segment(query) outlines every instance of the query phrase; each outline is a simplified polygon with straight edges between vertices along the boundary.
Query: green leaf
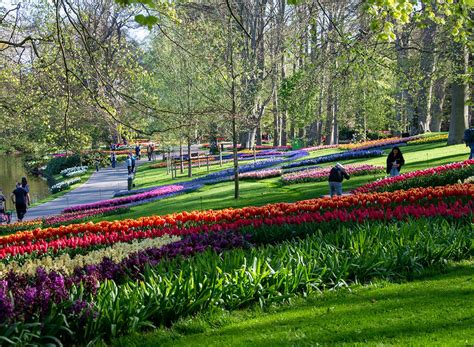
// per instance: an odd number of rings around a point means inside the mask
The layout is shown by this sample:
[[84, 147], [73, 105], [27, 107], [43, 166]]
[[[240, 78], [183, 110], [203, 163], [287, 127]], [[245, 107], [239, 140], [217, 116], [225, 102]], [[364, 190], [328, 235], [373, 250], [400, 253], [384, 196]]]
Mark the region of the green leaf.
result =
[[147, 16], [140, 14], [135, 16], [135, 21], [141, 25], [144, 26], [146, 26], [151, 30], [154, 24], [155, 26], [158, 22], [158, 18], [155, 16]]

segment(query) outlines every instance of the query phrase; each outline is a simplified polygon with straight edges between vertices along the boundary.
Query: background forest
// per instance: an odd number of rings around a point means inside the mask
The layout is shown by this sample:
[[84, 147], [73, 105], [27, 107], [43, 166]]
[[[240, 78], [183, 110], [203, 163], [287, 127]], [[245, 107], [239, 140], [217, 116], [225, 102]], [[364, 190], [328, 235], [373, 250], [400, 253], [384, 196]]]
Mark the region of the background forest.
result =
[[145, 137], [172, 144], [206, 142], [215, 136], [251, 148], [265, 138], [278, 146], [300, 141], [307, 145], [376, 138], [385, 136], [449, 130], [449, 144], [460, 143], [464, 129], [473, 124], [468, 85], [472, 82], [472, 4], [468, 1], [393, 1], [315, 0], [296, 1], [276, 0], [239, 0], [165, 1], [61, 0], [49, 1], [33, 0], [29, 1], [2, 1], [0, 9], [0, 127], [1, 148], [43, 153], [59, 150], [77, 151], [128, 138]]

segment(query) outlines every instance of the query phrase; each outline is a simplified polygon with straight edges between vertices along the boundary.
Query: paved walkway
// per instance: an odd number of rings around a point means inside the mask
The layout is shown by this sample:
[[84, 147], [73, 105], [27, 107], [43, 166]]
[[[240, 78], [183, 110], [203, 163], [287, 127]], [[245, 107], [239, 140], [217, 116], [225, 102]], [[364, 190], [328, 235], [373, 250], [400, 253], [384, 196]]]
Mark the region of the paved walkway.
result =
[[[60, 214], [62, 210], [71, 206], [90, 203], [112, 198], [116, 192], [120, 191], [127, 190], [127, 169], [124, 163], [120, 163], [114, 170], [110, 167], [106, 168], [102, 168], [99, 172], [94, 172], [87, 182], [58, 198], [46, 203], [30, 208], [24, 218], [25, 221]], [[137, 166], [148, 162], [145, 154], [140, 161], [137, 161]], [[192, 145], [192, 152], [204, 152], [199, 150], [199, 145]], [[172, 153], [179, 156], [179, 146], [173, 149]], [[187, 148], [183, 147], [183, 153], [187, 153]], [[16, 222], [16, 213], [13, 219]]]
[[[122, 164], [113, 169], [111, 167], [107, 168], [103, 168], [98, 172], [94, 172], [87, 182], [58, 198], [46, 203], [33, 207], [28, 210], [24, 220], [28, 220], [60, 214], [63, 209], [72, 206], [82, 204], [91, 203], [102, 200], [112, 198], [115, 192], [122, 190], [127, 189], [127, 168]], [[141, 163], [146, 162], [142, 159]]]

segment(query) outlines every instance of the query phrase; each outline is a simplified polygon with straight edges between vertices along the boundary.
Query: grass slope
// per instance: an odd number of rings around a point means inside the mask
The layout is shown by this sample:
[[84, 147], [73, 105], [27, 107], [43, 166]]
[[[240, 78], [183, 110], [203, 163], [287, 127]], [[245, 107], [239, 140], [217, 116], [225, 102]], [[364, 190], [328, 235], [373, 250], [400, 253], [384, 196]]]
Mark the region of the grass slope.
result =
[[[195, 192], [135, 207], [128, 213], [118, 216], [109, 216], [106, 220], [133, 218], [149, 215], [160, 215], [183, 211], [217, 209], [232, 207], [257, 206], [277, 202], [290, 202], [319, 197], [328, 193], [327, 182], [304, 183], [285, 186], [281, 186], [279, 177], [255, 181], [240, 181], [241, 197], [237, 200], [233, 199], [234, 191], [234, 182], [227, 182], [206, 186]], [[444, 143], [432, 143], [406, 146], [402, 147], [406, 163], [403, 172], [418, 170], [467, 159], [468, 153], [465, 145], [448, 146]], [[166, 173], [166, 169], [149, 169], [147, 163], [140, 167], [137, 176], [137, 187], [149, 186], [175, 183], [186, 180], [185, 176], [173, 181]], [[346, 192], [366, 183], [385, 176], [384, 174], [371, 175], [354, 177], [344, 182], [343, 187]], [[344, 164], [363, 163], [378, 165], [385, 165], [386, 156], [375, 158], [343, 161]], [[339, 151], [332, 149], [312, 153], [313, 156], [331, 154]], [[202, 168], [195, 176], [208, 174], [206, 168]], [[326, 163], [321, 166], [331, 166], [335, 163]], [[213, 170], [222, 170], [217, 165]]]
[[474, 341], [474, 260], [449, 266], [444, 273], [434, 275], [428, 272], [413, 282], [398, 284], [382, 282], [366, 286], [355, 286], [347, 290], [341, 290], [308, 297], [295, 299], [291, 304], [274, 307], [265, 312], [258, 307], [232, 312], [221, 312], [210, 314], [202, 314], [176, 323], [172, 329], [158, 329], [148, 334], [124, 337], [114, 341], [113, 345], [118, 346], [295, 346], [322, 344], [377, 345], [472, 345]]

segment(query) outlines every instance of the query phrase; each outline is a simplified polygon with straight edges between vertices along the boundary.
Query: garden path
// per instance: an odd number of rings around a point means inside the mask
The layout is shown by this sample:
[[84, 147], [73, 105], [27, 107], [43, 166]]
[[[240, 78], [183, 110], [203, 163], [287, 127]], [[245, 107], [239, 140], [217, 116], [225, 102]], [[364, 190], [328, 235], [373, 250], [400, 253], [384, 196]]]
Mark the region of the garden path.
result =
[[[25, 221], [39, 218], [52, 216], [60, 214], [62, 210], [71, 206], [91, 203], [112, 198], [116, 192], [127, 189], [127, 169], [124, 163], [120, 163], [114, 170], [110, 167], [105, 168], [101, 168], [99, 172], [94, 172], [87, 182], [72, 190], [64, 195], [46, 203], [30, 208], [24, 218]], [[148, 161], [143, 155], [141, 160], [136, 162], [138, 166]], [[192, 145], [193, 152], [201, 152], [198, 145]], [[172, 150], [174, 155], [179, 154], [179, 147]], [[16, 222], [16, 213], [13, 219]]]
[[90, 203], [106, 199], [112, 198], [115, 192], [120, 190], [127, 189], [127, 169], [125, 165], [121, 164], [114, 169], [110, 167], [100, 169], [100, 171], [92, 174], [88, 181], [64, 195], [46, 203], [30, 208], [25, 216], [25, 220], [30, 220], [38, 218], [47, 217], [59, 214], [65, 208], [75, 205]]

